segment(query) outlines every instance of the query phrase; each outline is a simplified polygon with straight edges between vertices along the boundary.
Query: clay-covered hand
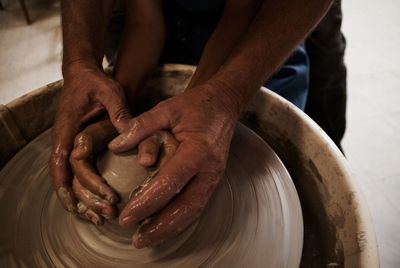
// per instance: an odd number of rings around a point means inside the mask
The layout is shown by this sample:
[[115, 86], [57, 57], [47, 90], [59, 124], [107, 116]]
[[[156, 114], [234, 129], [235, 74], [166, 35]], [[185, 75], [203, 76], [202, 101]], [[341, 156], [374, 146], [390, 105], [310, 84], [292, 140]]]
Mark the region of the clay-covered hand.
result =
[[107, 110], [113, 125], [120, 131], [123, 131], [126, 123], [130, 116], [125, 104], [125, 99], [122, 87], [115, 81], [102, 72], [98, 67], [86, 62], [76, 62], [64, 69], [64, 86], [59, 99], [58, 109], [53, 128], [53, 142], [52, 151], [49, 163], [53, 186], [62, 205], [66, 210], [77, 213], [76, 199], [72, 191], [72, 174], [70, 168], [69, 161], [70, 153], [73, 147], [75, 137], [79, 132], [87, 121]]
[[131, 120], [129, 130], [122, 133], [109, 144], [109, 148], [117, 153], [133, 148], [142, 140], [160, 129], [169, 129], [179, 142], [178, 148], [173, 156], [135, 197], [131, 199], [119, 216], [120, 225], [127, 226], [147, 219], [133, 237], [133, 243], [135, 247], [155, 246], [185, 230], [191, 223], [199, 217], [216, 187], [225, 168], [230, 144], [239, 113], [235, 100], [222, 87], [217, 85], [205, 84], [159, 103], [154, 108]]
[[97, 156], [105, 150], [108, 142], [117, 136], [117, 132], [110, 120], [103, 120], [90, 125], [77, 135], [74, 142], [74, 147], [70, 156], [70, 162], [73, 173], [72, 188], [76, 198], [78, 199], [77, 212], [79, 216], [92, 222], [97, 225], [103, 224], [103, 217], [108, 218], [113, 218], [116, 214], [116, 210], [113, 204], [117, 203], [118, 199], [117, 193], [107, 185], [103, 178], [98, 175], [96, 169], [96, 164]]
[[[118, 200], [118, 194], [110, 187], [106, 183], [103, 178], [98, 175], [95, 167], [98, 155], [103, 152], [110, 141], [117, 136], [117, 132], [110, 120], [103, 120], [90, 125], [76, 136], [73, 149], [70, 158], [70, 162], [74, 175], [72, 183], [72, 188], [75, 195], [78, 200], [77, 211], [79, 216], [92, 222], [97, 225], [103, 224], [104, 218], [109, 219], [115, 217], [117, 213], [115, 206]], [[174, 154], [178, 143], [168, 131], [160, 131], [141, 142], [138, 147], [138, 155], [139, 163], [146, 167], [150, 167], [157, 163], [161, 166]]]

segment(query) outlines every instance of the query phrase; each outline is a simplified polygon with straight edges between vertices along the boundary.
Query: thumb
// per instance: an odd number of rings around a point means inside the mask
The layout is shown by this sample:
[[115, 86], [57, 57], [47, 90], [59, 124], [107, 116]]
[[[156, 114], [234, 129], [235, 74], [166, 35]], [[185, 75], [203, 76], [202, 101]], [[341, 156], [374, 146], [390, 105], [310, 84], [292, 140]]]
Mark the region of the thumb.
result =
[[123, 133], [129, 129], [130, 121], [132, 117], [127, 106], [126, 100], [122, 90], [117, 92], [113, 92], [112, 96], [109, 96], [101, 100], [102, 103], [106, 109], [109, 115], [111, 122], [119, 133]]
[[123, 152], [131, 149], [136, 147], [142, 140], [156, 133], [158, 130], [167, 129], [171, 127], [169, 118], [167, 114], [159, 110], [153, 109], [144, 113], [137, 117], [130, 120], [129, 125], [129, 129], [121, 133], [121, 134], [109, 143], [109, 149], [115, 152]]

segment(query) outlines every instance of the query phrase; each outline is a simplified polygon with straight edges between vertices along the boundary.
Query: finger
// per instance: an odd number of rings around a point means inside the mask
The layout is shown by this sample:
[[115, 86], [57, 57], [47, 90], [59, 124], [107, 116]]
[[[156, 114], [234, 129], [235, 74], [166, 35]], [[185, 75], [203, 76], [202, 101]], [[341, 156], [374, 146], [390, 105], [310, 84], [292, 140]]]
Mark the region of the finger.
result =
[[183, 143], [179, 147], [175, 155], [168, 161], [168, 165], [164, 165], [160, 170], [155, 177], [151, 179], [133, 199], [131, 199], [121, 213], [119, 220], [119, 224], [122, 226], [129, 226], [142, 220], [164, 207], [175, 195], [179, 193], [186, 184], [199, 170], [204, 158], [203, 158], [198, 154], [193, 155], [193, 148]]
[[79, 160], [90, 157], [90, 155], [98, 153], [104, 150], [106, 146], [118, 133], [112, 124], [110, 120], [104, 120], [90, 125], [81, 132], [76, 136], [74, 144], [74, 148], [71, 154], [73, 158]]
[[138, 147], [138, 158], [139, 164], [140, 164], [146, 167], [150, 167], [156, 163], [160, 147], [160, 141], [158, 135], [155, 134], [150, 137], [147, 138], [141, 142], [140, 143]]
[[173, 135], [173, 134], [168, 131], [160, 131], [160, 139], [162, 143], [162, 149], [160, 157], [160, 161], [159, 166], [161, 167], [170, 160], [175, 153], [179, 145], [179, 143]]
[[75, 174], [82, 185], [90, 191], [108, 200], [111, 204], [115, 204], [118, 200], [118, 196], [105, 182], [101, 177], [97, 175], [96, 171], [91, 162], [87, 159], [86, 159], [104, 149], [106, 143], [110, 141], [117, 133], [109, 120], [102, 120], [104, 121], [97, 122], [87, 127], [80, 133], [76, 136], [74, 149], [72, 153], [71, 162]]
[[113, 204], [117, 203], [119, 199], [117, 194], [105, 181], [105, 180], [98, 175], [92, 163], [85, 159], [83, 160], [76, 160], [72, 158], [71, 160], [71, 164], [73, 168], [74, 173], [77, 179], [82, 186], [94, 194], [99, 196], [102, 198], [106, 199], [109, 203]]
[[84, 133], [80, 132], [75, 138], [74, 145], [73, 151], [72, 149], [71, 155], [74, 159], [79, 160], [84, 159], [90, 156], [92, 152], [93, 148], [92, 138]]
[[69, 155], [72, 148], [75, 136], [79, 130], [78, 117], [74, 114], [68, 117], [62, 109], [57, 116], [53, 130], [53, 138], [52, 151], [49, 162], [49, 166], [51, 175], [52, 183], [63, 208], [71, 212], [76, 212], [76, 202], [71, 189], [71, 174], [69, 162]]
[[74, 178], [73, 183], [73, 190], [76, 196], [83, 205], [84, 205], [95, 213], [100, 215], [108, 219], [113, 218], [115, 217], [116, 213], [116, 209], [109, 203], [106, 200], [102, 199], [89, 191], [89, 190], [84, 188], [76, 178]]
[[128, 129], [122, 133], [109, 144], [109, 149], [115, 152], [123, 152], [131, 149], [136, 147], [139, 142], [153, 134], [157, 131], [162, 129], [166, 129], [170, 127], [170, 119], [168, 115], [164, 112], [159, 109], [153, 108], [153, 109], [144, 113], [137, 117], [130, 120]]
[[65, 184], [58, 187], [56, 191], [57, 196], [63, 208], [69, 212], [74, 213], [74, 214], [77, 213], [76, 209], [76, 205], [77, 201], [73, 193], [72, 189], [69, 185]]
[[[100, 101], [105, 107], [109, 115], [110, 119], [112, 123], [117, 129], [119, 133], [126, 131], [129, 127], [129, 123], [132, 117], [127, 106], [126, 101], [122, 87], [114, 85], [104, 91], [108, 93], [100, 96]], [[113, 85], [115, 82], [113, 80]]]
[[168, 131], [160, 131], [154, 135], [146, 139], [140, 143], [138, 147], [139, 163], [145, 167], [149, 167], [153, 165], [157, 162], [157, 157], [159, 160], [159, 167], [165, 164], [175, 153], [178, 147], [179, 143], [172, 134]]
[[157, 246], [164, 241], [176, 236], [182, 232], [200, 216], [217, 185], [219, 181], [220, 177], [218, 174], [205, 173], [199, 173], [188, 185], [180, 195], [175, 200], [147, 223], [140, 228], [133, 237], [133, 243], [136, 248], [151, 247]]
[[105, 222], [103, 222], [103, 218], [96, 213], [85, 205], [81, 202], [78, 202], [77, 207], [78, 212], [78, 216], [79, 216], [84, 219], [90, 221], [96, 225], [101, 225]]

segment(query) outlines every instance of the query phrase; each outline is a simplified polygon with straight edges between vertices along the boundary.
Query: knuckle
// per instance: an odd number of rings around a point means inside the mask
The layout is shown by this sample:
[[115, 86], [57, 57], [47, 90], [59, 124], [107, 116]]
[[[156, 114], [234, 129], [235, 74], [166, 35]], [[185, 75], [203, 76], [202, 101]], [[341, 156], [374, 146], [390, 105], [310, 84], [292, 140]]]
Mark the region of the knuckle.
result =
[[118, 122], [119, 121], [125, 120], [130, 118], [130, 114], [127, 108], [125, 107], [120, 107], [116, 109], [115, 109], [112, 115], [111, 116], [115, 118]]
[[170, 102], [166, 101], [165, 101], [158, 103], [152, 110], [152, 112], [156, 113], [159, 117], [163, 118], [163, 120], [169, 122], [172, 126], [177, 121], [179, 117], [180, 111], [176, 105], [171, 105]]
[[74, 145], [78, 146], [79, 145], [83, 143], [88, 140], [88, 136], [87, 135], [83, 133], [80, 133], [75, 137], [74, 141]]
[[74, 144], [74, 149], [77, 148], [85, 149], [91, 144], [92, 140], [91, 136], [85, 133], [80, 133], [75, 137]]
[[62, 151], [56, 150], [54, 151], [53, 151], [49, 160], [49, 165], [50, 169], [53, 179], [57, 181], [60, 180], [62, 181], [66, 179], [67, 176], [65, 170], [67, 168], [69, 157], [69, 153], [65, 150]]
[[164, 176], [160, 181], [161, 187], [167, 191], [165, 192], [172, 193], [178, 193], [180, 192], [182, 187], [181, 186], [177, 181], [176, 178], [173, 178], [169, 176]]
[[146, 125], [148, 120], [147, 118], [149, 117], [149, 112], [146, 112], [139, 116], [133, 119], [130, 125], [130, 130], [131, 132], [135, 132], [140, 129], [145, 128]]

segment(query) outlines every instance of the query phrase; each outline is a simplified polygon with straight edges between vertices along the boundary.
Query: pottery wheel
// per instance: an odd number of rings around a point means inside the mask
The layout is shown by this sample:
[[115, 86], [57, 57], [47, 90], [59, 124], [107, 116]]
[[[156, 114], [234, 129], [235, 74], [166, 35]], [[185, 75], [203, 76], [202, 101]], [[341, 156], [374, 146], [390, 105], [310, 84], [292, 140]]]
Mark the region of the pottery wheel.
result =
[[51, 146], [50, 131], [46, 131], [21, 150], [0, 172], [0, 267], [199, 267], [298, 267], [302, 251], [303, 233], [303, 225], [300, 204], [294, 185], [285, 167], [270, 147], [253, 132], [239, 123], [233, 139], [226, 171], [221, 182], [201, 217], [191, 228], [177, 238], [154, 249], [136, 249], [128, 242], [117, 241], [107, 234], [104, 227], [99, 227], [81, 220], [62, 209], [51, 187], [47, 162], [49, 157]]

